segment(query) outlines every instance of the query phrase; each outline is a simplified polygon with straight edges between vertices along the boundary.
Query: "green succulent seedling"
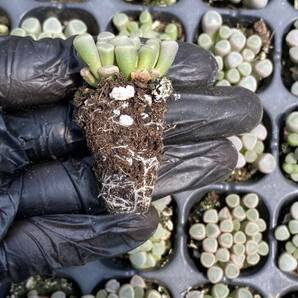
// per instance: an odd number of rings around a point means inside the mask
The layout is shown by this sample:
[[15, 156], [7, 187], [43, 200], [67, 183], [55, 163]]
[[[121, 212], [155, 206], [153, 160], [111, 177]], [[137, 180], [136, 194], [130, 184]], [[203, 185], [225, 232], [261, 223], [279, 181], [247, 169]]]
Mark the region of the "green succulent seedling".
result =
[[178, 43], [174, 41], [160, 41], [156, 39], [149, 40], [146, 44], [139, 45], [134, 38], [130, 38], [126, 36], [121, 36], [112, 38], [108, 33], [101, 33], [96, 44], [91, 34], [85, 34], [77, 36], [74, 40], [73, 44], [78, 54], [87, 66], [89, 73], [86, 68], [81, 74], [86, 82], [93, 87], [97, 85], [100, 79], [114, 74], [121, 73], [125, 78], [130, 79], [134, 78], [139, 72], [148, 72], [153, 78], [165, 75], [173, 63], [178, 51]]

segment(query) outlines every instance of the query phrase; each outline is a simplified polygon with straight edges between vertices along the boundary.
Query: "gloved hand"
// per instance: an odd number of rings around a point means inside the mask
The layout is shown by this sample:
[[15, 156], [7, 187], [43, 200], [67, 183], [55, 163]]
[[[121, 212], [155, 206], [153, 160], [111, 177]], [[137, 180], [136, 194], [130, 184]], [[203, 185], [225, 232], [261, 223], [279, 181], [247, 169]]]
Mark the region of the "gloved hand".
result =
[[[90, 159], [85, 158], [80, 160], [56, 161], [33, 166], [23, 173], [3, 179], [0, 220], [3, 240], [0, 249], [0, 262], [3, 274], [16, 279], [35, 273], [47, 274], [54, 269], [66, 266], [83, 264], [98, 256], [107, 257], [126, 251], [138, 245], [152, 234], [157, 224], [156, 213], [151, 209], [147, 215], [126, 215], [116, 216], [106, 215], [101, 198], [96, 196], [100, 189], [96, 189], [96, 182], [91, 168]], [[217, 71], [215, 61], [207, 52], [190, 45], [182, 45], [170, 74], [173, 79], [175, 91], [181, 94], [181, 99], [170, 103], [166, 119], [167, 123], [174, 125], [175, 129], [168, 131], [165, 136], [166, 149], [164, 159], [161, 165], [154, 194], [155, 198], [181, 191], [200, 187], [223, 178], [233, 170], [237, 161], [237, 152], [229, 141], [224, 137], [249, 131], [258, 124], [262, 116], [262, 109], [259, 99], [253, 93], [241, 88], [211, 87]], [[40, 131], [44, 133], [31, 142], [30, 152], [40, 152], [34, 148], [48, 148], [40, 144], [48, 139], [48, 134], [58, 139], [52, 143], [63, 144], [61, 148], [69, 148], [64, 133], [50, 134], [57, 129], [44, 129], [42, 126], [52, 121], [45, 119], [50, 114], [44, 113], [45, 120], [41, 122]], [[78, 129], [75, 125], [61, 126], [61, 123], [72, 123], [70, 113], [56, 113], [61, 115], [61, 121], [53, 121], [53, 126], [60, 125], [61, 131], [68, 131], [67, 135], [72, 137], [73, 127], [78, 137]], [[10, 129], [9, 133], [17, 140], [26, 139], [18, 129], [14, 130]], [[13, 220], [15, 215], [19, 219], [10, 226], [5, 238], [5, 232]], [[50, 159], [54, 155], [43, 154], [42, 159]], [[38, 119], [28, 112], [28, 119]], [[69, 110], [67, 105], [61, 105], [60, 109]], [[30, 162], [30, 156], [26, 152], [26, 161]], [[6, 123], [6, 127], [14, 127], [11, 123]], [[21, 148], [27, 143], [18, 142]], [[69, 212], [78, 214], [64, 215]], [[31, 125], [32, 121], [23, 121]], [[35, 153], [34, 158], [40, 156]], [[76, 143], [81, 144], [78, 138]], [[31, 131], [23, 128], [25, 132]], [[66, 149], [63, 154], [68, 154]]]

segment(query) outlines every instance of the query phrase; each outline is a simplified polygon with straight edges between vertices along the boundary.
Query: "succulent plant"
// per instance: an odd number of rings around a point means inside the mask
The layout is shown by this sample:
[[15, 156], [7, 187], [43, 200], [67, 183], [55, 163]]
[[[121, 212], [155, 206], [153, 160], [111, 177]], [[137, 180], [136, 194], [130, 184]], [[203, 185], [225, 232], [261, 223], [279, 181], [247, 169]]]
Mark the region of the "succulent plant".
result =
[[170, 252], [171, 248], [171, 237], [173, 230], [173, 220], [172, 222], [173, 209], [170, 205], [172, 200], [170, 196], [166, 196], [168, 197], [163, 198], [152, 203], [152, 204], [156, 209], [159, 215], [160, 222], [156, 231], [151, 238], [139, 247], [130, 252], [129, 253], [129, 258], [131, 263], [135, 268], [140, 270], [156, 268], [161, 266], [167, 261], [167, 257]]
[[273, 72], [273, 63], [268, 57], [271, 44], [271, 34], [265, 23], [261, 20], [253, 24], [253, 29], [243, 27], [239, 28], [233, 27], [223, 24], [222, 16], [218, 12], [211, 10], [204, 15], [202, 21], [202, 28], [203, 32], [198, 36], [198, 45], [203, 48], [210, 51], [214, 55], [219, 67], [217, 86], [225, 86], [236, 85], [241, 86], [255, 92], [262, 80], [269, 77]]
[[82, 78], [93, 88], [82, 87], [76, 92], [74, 103], [77, 108], [77, 122], [84, 130], [88, 146], [95, 161], [94, 171], [102, 190], [103, 198], [105, 200], [108, 211], [114, 214], [123, 213], [146, 213], [150, 207], [152, 194], [157, 175], [157, 171], [163, 156], [163, 131], [166, 126], [164, 116], [167, 109], [167, 100], [171, 100], [173, 89], [171, 81], [165, 75], [175, 59], [179, 47], [176, 41], [153, 39], [146, 40], [143, 44], [139, 37], [115, 36], [108, 32], [103, 32], [98, 35], [96, 44], [91, 34], [77, 35], [72, 42], [78, 54], [87, 66], [81, 69]]
[[278, 266], [282, 271], [286, 272], [293, 273], [297, 271], [298, 263], [298, 201], [291, 204], [289, 212], [285, 217], [281, 225], [277, 226], [274, 233], [275, 239], [280, 242], [283, 242], [282, 248], [282, 252], [278, 259]]
[[[169, 293], [166, 288], [158, 284], [145, 281], [142, 277], [136, 275], [131, 278], [129, 283], [122, 284], [115, 279], [110, 280], [106, 283], [104, 288], [99, 290], [96, 295], [96, 298], [103, 298], [109, 297], [118, 298], [132, 298], [136, 297], [159, 298], [169, 298], [171, 297]], [[95, 298], [92, 294], [89, 298]]]
[[152, 14], [147, 10], [143, 10], [139, 16], [137, 20], [133, 18], [124, 13], [118, 13], [114, 15], [113, 19], [113, 23], [120, 35], [132, 37], [154, 38], [158, 38], [162, 40], [176, 40], [181, 39], [182, 31], [181, 25], [173, 21], [168, 23], [166, 23], [160, 20], [154, 20]]
[[186, 293], [185, 298], [226, 298], [230, 297], [245, 298], [259, 298], [263, 297], [261, 295], [256, 293], [256, 291], [251, 289], [252, 288], [242, 286], [232, 287], [222, 283], [218, 283], [218, 284], [208, 287], [202, 289], [194, 290], [190, 290]]
[[258, 171], [264, 174], [269, 174], [275, 170], [276, 166], [276, 161], [273, 155], [265, 152], [265, 146], [264, 142], [266, 141], [268, 135], [266, 127], [262, 124], [260, 124], [251, 131], [240, 136], [234, 136], [227, 138], [231, 141], [238, 152], [238, 162], [235, 170], [231, 177], [232, 180], [243, 181], [248, 179], [257, 171]]
[[87, 33], [88, 29], [86, 24], [81, 20], [77, 19], [73, 19], [67, 22], [61, 23], [57, 17], [50, 17], [44, 20], [42, 25], [38, 18], [32, 17], [28, 17], [22, 21], [21, 26], [13, 29], [10, 33], [11, 35], [20, 36], [31, 36], [35, 40], [46, 38], [58, 38], [65, 39], [72, 36]]
[[211, 207], [204, 210], [199, 218], [192, 218], [192, 223], [189, 232], [191, 240], [190, 247], [199, 253], [198, 255], [201, 265], [207, 269], [207, 277], [211, 283], [218, 283], [225, 277], [231, 279], [237, 278], [240, 274], [240, 270], [257, 265], [263, 256], [266, 256], [269, 252], [269, 246], [263, 239], [263, 233], [267, 230], [267, 225], [265, 221], [260, 215], [258, 208], [260, 200], [257, 194], [253, 193], [248, 193], [241, 198], [238, 194], [230, 194], [225, 197], [224, 204], [220, 209]]
[[178, 44], [174, 41], [161, 41], [158, 39], [149, 39], [142, 45], [139, 37], [115, 36], [111, 33], [107, 32], [101, 32], [97, 38], [97, 43], [95, 43], [93, 37], [89, 34], [78, 35], [74, 40], [74, 46], [82, 59], [86, 63], [88, 67], [82, 69], [81, 75], [89, 85], [96, 87], [100, 78], [107, 77], [120, 72], [127, 78], [131, 78], [133, 74], [139, 71], [149, 71], [156, 77], [164, 75], [168, 71], [174, 60], [178, 50]]

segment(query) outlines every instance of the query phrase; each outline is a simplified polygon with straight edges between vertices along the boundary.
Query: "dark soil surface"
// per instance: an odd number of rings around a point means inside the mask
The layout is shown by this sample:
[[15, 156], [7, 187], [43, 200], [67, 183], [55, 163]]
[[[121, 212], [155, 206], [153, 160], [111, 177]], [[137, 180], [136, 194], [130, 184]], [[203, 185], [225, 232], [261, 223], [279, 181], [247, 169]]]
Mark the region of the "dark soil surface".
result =
[[239, 169], [235, 169], [232, 173], [227, 180], [229, 182], [244, 182], [249, 180], [254, 177], [254, 176], [258, 171], [258, 169], [252, 164], [248, 164], [244, 167]]

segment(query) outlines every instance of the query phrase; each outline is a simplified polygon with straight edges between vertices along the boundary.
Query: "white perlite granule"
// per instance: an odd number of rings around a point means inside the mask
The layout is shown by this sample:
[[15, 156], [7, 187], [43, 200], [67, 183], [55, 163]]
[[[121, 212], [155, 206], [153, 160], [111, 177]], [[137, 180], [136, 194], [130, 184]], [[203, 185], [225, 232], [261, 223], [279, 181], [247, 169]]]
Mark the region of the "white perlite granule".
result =
[[123, 126], [127, 126], [125, 127], [131, 126], [134, 122], [133, 118], [128, 115], [121, 115], [119, 119], [119, 124]]
[[113, 109], [113, 113], [115, 116], [119, 116], [121, 113], [119, 109], [115, 109], [114, 111]]
[[124, 101], [134, 97], [135, 93], [135, 90], [133, 86], [129, 85], [125, 86], [127, 87], [114, 87], [112, 91], [109, 96], [110, 96], [110, 98], [115, 100]]
[[152, 96], [150, 95], [145, 94], [144, 96], [144, 100], [150, 107], [152, 104]]

